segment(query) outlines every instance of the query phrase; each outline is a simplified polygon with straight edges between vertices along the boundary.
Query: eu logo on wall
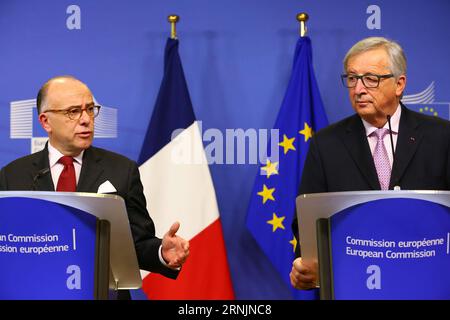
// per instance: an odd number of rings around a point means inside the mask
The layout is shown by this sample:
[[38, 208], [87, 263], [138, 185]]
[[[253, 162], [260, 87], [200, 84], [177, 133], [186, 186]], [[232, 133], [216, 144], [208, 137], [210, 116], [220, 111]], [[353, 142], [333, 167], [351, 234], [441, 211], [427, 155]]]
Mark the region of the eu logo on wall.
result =
[[433, 116], [439, 117], [450, 120], [450, 102], [435, 102], [435, 86], [434, 81], [424, 90], [416, 94], [406, 95], [402, 98], [402, 102], [408, 106], [409, 108], [418, 112]]
[[[31, 99], [27, 100], [10, 101], [10, 139], [30, 139], [30, 152], [33, 153], [43, 149], [48, 138], [45, 135], [39, 125], [37, 120], [36, 99]], [[108, 107], [102, 105], [101, 111], [95, 121], [95, 127], [94, 134], [95, 138], [117, 138], [117, 129], [118, 125], [117, 120], [117, 115], [118, 111], [116, 108]]]

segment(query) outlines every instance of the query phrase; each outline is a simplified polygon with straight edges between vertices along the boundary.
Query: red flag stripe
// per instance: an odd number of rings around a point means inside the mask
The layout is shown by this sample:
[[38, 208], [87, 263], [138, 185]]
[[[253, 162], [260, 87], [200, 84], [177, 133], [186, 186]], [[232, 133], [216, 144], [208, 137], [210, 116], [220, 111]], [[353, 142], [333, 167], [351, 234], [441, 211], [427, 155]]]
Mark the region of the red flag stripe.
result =
[[205, 300], [209, 299], [218, 300], [223, 300], [234, 299], [234, 295], [227, 260], [220, 219], [218, 219], [190, 240], [190, 255], [183, 267], [177, 279], [173, 280], [154, 273], [149, 274], [143, 281], [143, 290], [149, 299], [156, 300]]

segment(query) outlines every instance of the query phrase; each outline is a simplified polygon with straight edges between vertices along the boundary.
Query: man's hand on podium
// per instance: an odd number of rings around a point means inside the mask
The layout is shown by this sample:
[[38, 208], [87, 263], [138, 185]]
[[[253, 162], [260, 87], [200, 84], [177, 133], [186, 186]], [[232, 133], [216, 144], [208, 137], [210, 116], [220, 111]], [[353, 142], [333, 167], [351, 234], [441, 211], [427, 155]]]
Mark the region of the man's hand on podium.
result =
[[162, 256], [165, 261], [170, 268], [180, 268], [184, 263], [189, 255], [189, 242], [186, 240], [176, 235], [176, 233], [180, 226], [180, 222], [175, 222], [171, 227], [167, 233], [163, 236], [162, 243]]
[[304, 262], [301, 257], [294, 260], [292, 269], [290, 274], [290, 278], [292, 286], [298, 289], [305, 290], [312, 289], [317, 287], [318, 273], [318, 264], [316, 260], [312, 261], [308, 260]]

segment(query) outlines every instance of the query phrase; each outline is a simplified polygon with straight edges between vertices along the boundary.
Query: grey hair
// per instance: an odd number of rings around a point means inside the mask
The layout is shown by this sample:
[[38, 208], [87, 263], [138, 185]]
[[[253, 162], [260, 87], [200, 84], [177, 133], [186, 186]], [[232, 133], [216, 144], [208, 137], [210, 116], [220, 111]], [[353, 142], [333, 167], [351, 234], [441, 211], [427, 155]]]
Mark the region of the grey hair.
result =
[[383, 48], [387, 53], [389, 57], [389, 66], [390, 71], [397, 80], [400, 75], [406, 75], [406, 57], [403, 50], [400, 45], [396, 42], [382, 37], [368, 37], [358, 42], [354, 45], [350, 49], [347, 53], [343, 61], [344, 67], [344, 71], [346, 72], [348, 64], [349, 59], [355, 56], [368, 51], [380, 48]]

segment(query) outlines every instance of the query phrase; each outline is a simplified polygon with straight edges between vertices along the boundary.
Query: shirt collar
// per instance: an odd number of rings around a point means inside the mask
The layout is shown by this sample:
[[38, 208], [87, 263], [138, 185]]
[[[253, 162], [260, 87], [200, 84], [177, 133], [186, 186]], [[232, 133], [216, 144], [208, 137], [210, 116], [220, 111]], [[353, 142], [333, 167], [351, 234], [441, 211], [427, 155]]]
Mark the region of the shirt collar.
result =
[[[62, 156], [64, 156], [61, 152], [51, 145], [50, 141], [48, 141], [48, 142], [49, 164], [51, 169], [56, 163], [57, 163]], [[72, 158], [81, 165], [84, 152], [84, 150], [82, 150], [79, 155], [78, 155]]]
[[[398, 134], [400, 118], [401, 114], [401, 107], [402, 106], [398, 105], [397, 109], [391, 117], [390, 120], [391, 125], [392, 133], [397, 134]], [[373, 132], [377, 130], [378, 128], [372, 125], [368, 122], [361, 118], [366, 131], [366, 136], [370, 136]], [[385, 128], [389, 129], [389, 125], [387, 121], [383, 128]]]

